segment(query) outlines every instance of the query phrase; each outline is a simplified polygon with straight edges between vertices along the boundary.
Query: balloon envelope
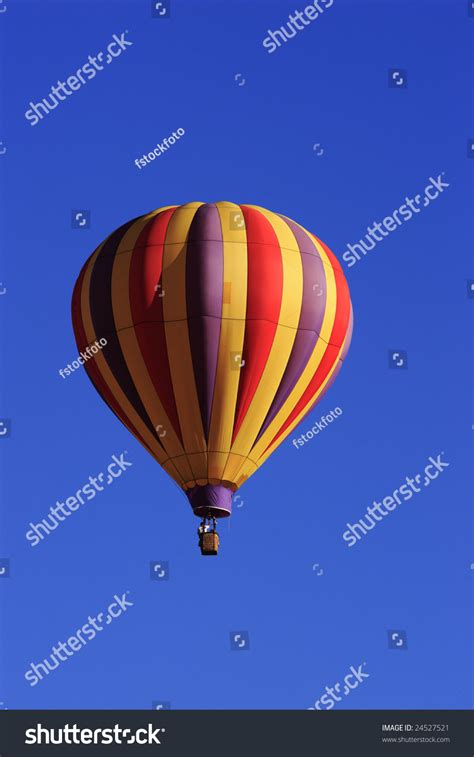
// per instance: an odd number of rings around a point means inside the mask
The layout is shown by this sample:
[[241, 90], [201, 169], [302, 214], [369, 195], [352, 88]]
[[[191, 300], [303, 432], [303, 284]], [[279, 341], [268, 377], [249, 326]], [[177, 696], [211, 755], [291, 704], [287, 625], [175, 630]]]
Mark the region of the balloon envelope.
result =
[[196, 515], [211, 513], [218, 517], [231, 514], [232, 495], [259, 467], [316, 404], [336, 378], [349, 347], [352, 330], [352, 311], [348, 287], [339, 262], [323, 242], [292, 220], [259, 207], [222, 202], [211, 204], [197, 202], [163, 208], [135, 219], [115, 230], [95, 251], [83, 266], [73, 293], [72, 314], [75, 337], [89, 377], [106, 403], [187, 495]]

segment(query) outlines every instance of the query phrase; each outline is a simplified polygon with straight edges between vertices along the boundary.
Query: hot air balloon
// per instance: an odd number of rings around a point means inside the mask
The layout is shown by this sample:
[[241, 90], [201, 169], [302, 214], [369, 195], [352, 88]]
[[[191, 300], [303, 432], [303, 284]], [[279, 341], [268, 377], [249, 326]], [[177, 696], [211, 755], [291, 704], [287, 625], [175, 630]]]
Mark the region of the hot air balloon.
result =
[[185, 493], [195, 514], [201, 518], [200, 543], [202, 554], [217, 554], [216, 519], [231, 515], [233, 494], [262, 464], [322, 398], [340, 370], [352, 336], [352, 308], [347, 284], [338, 260], [321, 240], [289, 218], [253, 205], [192, 202], [184, 205], [163, 207], [128, 222], [109, 235], [85, 263], [75, 285], [72, 301], [73, 328], [80, 353], [97, 341], [104, 345], [83, 364], [93, 384], [110, 408]]

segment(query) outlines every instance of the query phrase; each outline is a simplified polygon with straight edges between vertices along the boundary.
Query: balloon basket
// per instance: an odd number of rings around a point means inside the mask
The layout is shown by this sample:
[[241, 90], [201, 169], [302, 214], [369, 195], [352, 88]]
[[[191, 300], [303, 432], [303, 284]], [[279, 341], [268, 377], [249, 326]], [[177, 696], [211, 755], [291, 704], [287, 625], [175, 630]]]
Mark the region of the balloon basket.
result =
[[205, 556], [216, 555], [218, 554], [219, 542], [219, 535], [215, 532], [210, 532], [202, 534], [200, 546], [201, 548], [201, 554]]

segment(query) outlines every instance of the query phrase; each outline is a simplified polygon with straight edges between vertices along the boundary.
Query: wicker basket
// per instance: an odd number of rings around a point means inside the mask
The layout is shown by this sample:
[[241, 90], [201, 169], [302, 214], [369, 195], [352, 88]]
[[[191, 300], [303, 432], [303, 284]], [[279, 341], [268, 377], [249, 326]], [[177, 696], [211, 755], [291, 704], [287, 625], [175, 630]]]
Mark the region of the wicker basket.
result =
[[202, 535], [201, 551], [203, 555], [218, 555], [219, 537], [217, 533], [213, 532], [207, 532]]

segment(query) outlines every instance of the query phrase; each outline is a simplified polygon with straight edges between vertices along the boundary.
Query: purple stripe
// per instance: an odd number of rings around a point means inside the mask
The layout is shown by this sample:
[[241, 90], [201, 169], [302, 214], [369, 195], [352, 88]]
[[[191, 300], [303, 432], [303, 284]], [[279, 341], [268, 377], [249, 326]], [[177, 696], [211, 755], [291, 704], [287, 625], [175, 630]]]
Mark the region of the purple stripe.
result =
[[186, 257], [186, 299], [189, 337], [196, 385], [204, 431], [207, 439], [209, 431], [212, 404], [216, 375], [222, 312], [223, 280], [223, 247], [222, 238], [220, 218], [217, 208], [213, 205], [203, 205], [198, 208], [191, 224], [189, 232]]
[[306, 417], [322, 399], [327, 392], [333, 385], [341, 369], [343, 364], [342, 360], [339, 359], [336, 364], [330, 377], [326, 385], [321, 393], [313, 403], [303, 417]]
[[343, 347], [340, 358], [341, 362], [345, 359], [351, 343], [353, 331], [353, 313], [352, 302], [350, 305], [350, 316], [345, 339]]
[[294, 388], [305, 368], [317, 342], [323, 321], [326, 307], [326, 274], [318, 250], [310, 238], [291, 220], [284, 218], [294, 235], [300, 251], [303, 271], [303, 290], [300, 316], [297, 332], [289, 360], [278, 389], [258, 437], [260, 437], [273, 420]]
[[327, 392], [333, 385], [343, 365], [343, 362], [347, 354], [351, 341], [353, 329], [353, 316], [352, 303], [351, 305], [349, 322], [343, 347], [341, 354], [325, 387], [318, 397], [311, 405], [304, 417], [306, 417], [322, 399]]
[[350, 317], [343, 348], [341, 354], [325, 387], [319, 396], [312, 403], [309, 408], [299, 422], [301, 422], [305, 417], [309, 415], [312, 411], [319, 403], [332, 386], [334, 383], [343, 365], [343, 362], [347, 354], [351, 342], [353, 327], [353, 317], [352, 306], [351, 304]]
[[323, 263], [316, 246], [307, 234], [295, 223], [289, 219], [284, 219], [295, 237], [300, 251], [303, 269], [303, 290], [301, 314], [298, 329], [306, 329], [314, 331], [319, 335], [324, 318], [326, 307], [326, 276]]
[[[135, 219], [122, 226], [109, 236], [97, 257], [92, 269], [89, 288], [89, 300], [92, 324], [96, 339], [106, 336], [107, 342], [101, 353], [105, 360], [117, 383], [147, 428], [158, 441], [155, 429], [148, 415], [129, 369], [129, 352], [124, 353], [117, 333], [113, 309], [112, 298], [113, 267], [117, 250], [127, 230], [135, 223]], [[111, 391], [115, 398], [115, 392]]]
[[320, 402], [323, 398], [326, 393], [331, 387], [335, 381], [342, 367], [343, 363], [339, 358], [336, 364], [330, 378], [321, 394], [316, 398], [318, 399], [313, 400], [309, 407], [305, 412], [298, 422], [299, 425], [314, 409]]

